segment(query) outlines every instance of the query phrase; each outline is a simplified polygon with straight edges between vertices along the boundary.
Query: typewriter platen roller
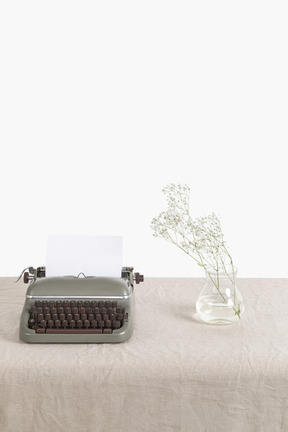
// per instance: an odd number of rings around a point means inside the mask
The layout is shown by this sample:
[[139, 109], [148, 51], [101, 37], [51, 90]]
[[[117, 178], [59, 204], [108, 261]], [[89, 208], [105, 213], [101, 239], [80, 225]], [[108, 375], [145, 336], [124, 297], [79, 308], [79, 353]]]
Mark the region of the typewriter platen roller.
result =
[[98, 277], [81, 275], [75, 276], [45, 277], [45, 267], [36, 268], [30, 267], [22, 273], [24, 282], [29, 284], [20, 322], [20, 340], [30, 343], [116, 343], [123, 342], [132, 336], [134, 325], [134, 285], [143, 281], [144, 277], [138, 273], [133, 273], [133, 267], [122, 267], [122, 278]]

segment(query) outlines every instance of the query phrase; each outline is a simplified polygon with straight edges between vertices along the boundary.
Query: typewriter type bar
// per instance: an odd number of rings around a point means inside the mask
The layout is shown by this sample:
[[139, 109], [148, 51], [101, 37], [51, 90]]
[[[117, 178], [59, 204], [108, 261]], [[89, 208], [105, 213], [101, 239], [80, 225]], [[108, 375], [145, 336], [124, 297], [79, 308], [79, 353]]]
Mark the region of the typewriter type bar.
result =
[[[21, 317], [20, 326], [20, 340], [30, 343], [116, 343], [126, 341], [133, 334], [134, 312], [134, 277], [131, 268], [123, 268], [122, 278], [80, 277], [71, 276], [46, 278], [42, 271], [42, 277], [34, 277], [27, 290], [26, 298]], [[142, 275], [138, 275], [138, 283], [144, 279]]]

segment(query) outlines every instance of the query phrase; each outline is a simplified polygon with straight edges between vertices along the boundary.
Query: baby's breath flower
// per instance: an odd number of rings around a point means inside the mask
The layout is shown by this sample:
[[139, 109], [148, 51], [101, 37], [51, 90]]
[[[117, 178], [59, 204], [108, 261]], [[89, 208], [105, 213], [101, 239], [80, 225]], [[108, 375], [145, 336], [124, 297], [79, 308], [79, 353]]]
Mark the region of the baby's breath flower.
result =
[[[186, 184], [168, 184], [162, 190], [167, 199], [168, 209], [151, 220], [151, 228], [155, 237], [159, 237], [175, 245], [186, 253], [192, 258], [209, 273], [216, 272], [224, 272], [231, 278], [226, 269], [228, 265], [233, 268], [233, 261], [226, 244], [222, 230], [219, 217], [214, 213], [204, 216], [192, 219], [189, 206], [190, 192], [190, 187]], [[221, 294], [217, 281], [213, 281], [216, 287]], [[240, 319], [240, 312], [235, 311], [238, 315]], [[231, 281], [235, 285], [235, 279]]]

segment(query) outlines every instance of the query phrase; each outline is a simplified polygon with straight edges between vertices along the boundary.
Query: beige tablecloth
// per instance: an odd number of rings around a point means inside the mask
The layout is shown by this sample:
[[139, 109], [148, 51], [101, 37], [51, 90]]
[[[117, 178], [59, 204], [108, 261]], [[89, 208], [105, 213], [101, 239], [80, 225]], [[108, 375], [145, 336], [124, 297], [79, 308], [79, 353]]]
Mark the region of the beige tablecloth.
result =
[[266, 432], [288, 431], [288, 279], [238, 279], [238, 286], [246, 302], [246, 309], [240, 322], [230, 326], [214, 326], [200, 322], [196, 314], [195, 301], [204, 281], [200, 279], [182, 279], [146, 278], [145, 282], [136, 286], [136, 314], [134, 334], [130, 340], [121, 344], [40, 345], [28, 344], [19, 341], [18, 332], [20, 318], [27, 286], [21, 282], [14, 284], [13, 278], [1, 278], [0, 286], [0, 432], [52, 432], [95, 432], [99, 431], [136, 432], [146, 431], [229, 432]]

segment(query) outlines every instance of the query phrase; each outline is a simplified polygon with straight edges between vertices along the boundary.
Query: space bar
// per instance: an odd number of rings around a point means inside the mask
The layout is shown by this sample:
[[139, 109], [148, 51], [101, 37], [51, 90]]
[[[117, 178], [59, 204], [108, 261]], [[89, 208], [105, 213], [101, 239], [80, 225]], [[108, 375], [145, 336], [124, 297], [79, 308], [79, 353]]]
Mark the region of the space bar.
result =
[[[80, 329], [76, 328], [72, 329], [51, 328], [47, 328], [46, 330], [46, 334], [102, 334], [102, 330], [101, 328], [97, 329]], [[104, 331], [106, 334], [105, 330]]]

